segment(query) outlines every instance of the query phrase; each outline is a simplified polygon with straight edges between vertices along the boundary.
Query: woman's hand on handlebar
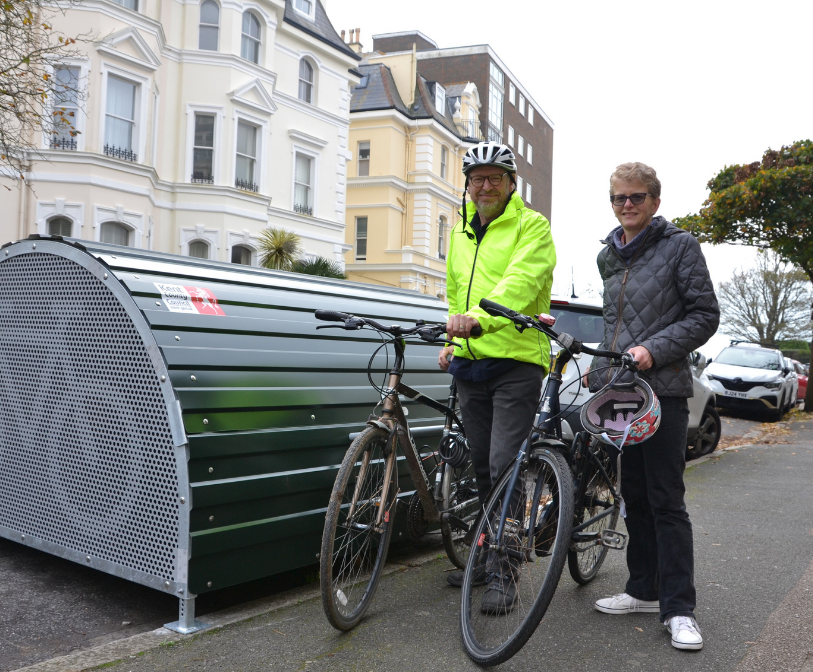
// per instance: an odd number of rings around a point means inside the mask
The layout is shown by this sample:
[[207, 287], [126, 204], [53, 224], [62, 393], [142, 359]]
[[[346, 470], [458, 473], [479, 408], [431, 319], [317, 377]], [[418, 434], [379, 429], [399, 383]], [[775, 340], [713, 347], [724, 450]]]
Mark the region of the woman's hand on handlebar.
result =
[[635, 361], [638, 370], [643, 371], [651, 368], [654, 363], [652, 356], [648, 349], [642, 346], [634, 346], [627, 351]]
[[447, 324], [447, 334], [449, 337], [468, 338], [472, 335], [472, 330], [480, 326], [476, 319], [464, 314], [457, 314], [450, 317]]
[[448, 346], [439, 351], [438, 362], [439, 367], [443, 372], [447, 371], [449, 367], [451, 362], [451, 358], [454, 354], [454, 346]]

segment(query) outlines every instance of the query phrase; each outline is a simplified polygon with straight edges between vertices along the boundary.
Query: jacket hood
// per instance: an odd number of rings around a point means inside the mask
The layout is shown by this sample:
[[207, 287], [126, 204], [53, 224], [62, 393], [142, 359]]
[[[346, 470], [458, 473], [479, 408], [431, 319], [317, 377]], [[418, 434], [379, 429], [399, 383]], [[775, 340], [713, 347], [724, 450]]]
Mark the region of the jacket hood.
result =
[[[648, 245], [662, 237], [668, 237], [684, 231], [678, 228], [672, 223], [661, 216], [655, 216], [647, 226], [653, 228], [644, 244]], [[606, 238], [600, 241], [602, 244], [611, 245], [613, 237], [616, 231], [620, 231], [623, 227], [620, 225], [610, 231]]]

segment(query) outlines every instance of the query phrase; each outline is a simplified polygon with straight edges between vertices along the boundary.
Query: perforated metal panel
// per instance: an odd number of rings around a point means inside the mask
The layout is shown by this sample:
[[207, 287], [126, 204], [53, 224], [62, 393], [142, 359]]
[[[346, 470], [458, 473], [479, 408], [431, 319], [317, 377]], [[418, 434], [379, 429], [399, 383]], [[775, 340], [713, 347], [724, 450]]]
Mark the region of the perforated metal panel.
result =
[[78, 552], [144, 574], [175, 582], [179, 536], [179, 491], [176, 462], [166, 404], [151, 357], [131, 317], [108, 287], [84, 266], [54, 254], [27, 253], [4, 259], [0, 265], [0, 526], [33, 536], [62, 549]]

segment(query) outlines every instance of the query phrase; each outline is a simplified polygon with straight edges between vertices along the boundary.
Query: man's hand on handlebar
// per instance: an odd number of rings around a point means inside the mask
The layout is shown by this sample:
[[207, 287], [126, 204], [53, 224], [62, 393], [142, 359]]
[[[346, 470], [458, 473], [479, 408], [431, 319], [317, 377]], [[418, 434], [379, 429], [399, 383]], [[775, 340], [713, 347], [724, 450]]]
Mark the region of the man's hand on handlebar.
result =
[[648, 349], [642, 346], [635, 346], [626, 351], [632, 356], [636, 363], [638, 370], [644, 371], [651, 368], [654, 363], [652, 356]]
[[448, 346], [439, 351], [438, 362], [439, 367], [443, 372], [447, 371], [450, 365], [451, 358], [454, 354], [454, 346]]
[[457, 314], [450, 317], [447, 326], [447, 334], [449, 337], [468, 338], [472, 335], [472, 330], [480, 325], [476, 319], [464, 314]]

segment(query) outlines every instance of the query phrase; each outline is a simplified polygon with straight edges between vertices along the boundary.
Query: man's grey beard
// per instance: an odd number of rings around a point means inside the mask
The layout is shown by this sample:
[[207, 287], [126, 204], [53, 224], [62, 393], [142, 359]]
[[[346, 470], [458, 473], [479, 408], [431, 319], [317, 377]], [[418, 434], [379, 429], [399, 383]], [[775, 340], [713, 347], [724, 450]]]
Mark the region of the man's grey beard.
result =
[[482, 206], [478, 204], [475, 204], [476, 209], [481, 219], [485, 219], [492, 220], [497, 218], [504, 211], [510, 196], [505, 202], [486, 205]]

